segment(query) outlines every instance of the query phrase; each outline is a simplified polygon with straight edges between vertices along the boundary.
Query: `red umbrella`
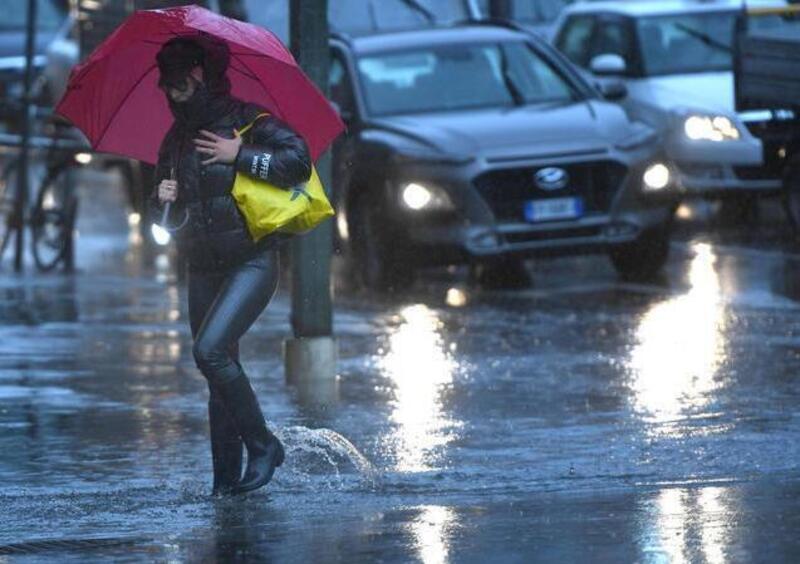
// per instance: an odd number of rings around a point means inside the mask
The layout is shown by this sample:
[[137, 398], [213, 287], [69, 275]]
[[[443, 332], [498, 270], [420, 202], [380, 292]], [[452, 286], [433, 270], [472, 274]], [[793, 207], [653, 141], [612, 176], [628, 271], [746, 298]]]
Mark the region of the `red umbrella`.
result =
[[227, 43], [231, 55], [227, 75], [232, 85], [232, 95], [246, 101], [258, 104], [286, 122], [305, 139], [315, 160], [343, 129], [343, 124], [329, 102], [301, 70], [292, 56], [276, 36], [261, 27], [227, 18], [197, 6], [188, 6], [161, 10], [144, 10], [135, 12], [90, 55], [87, 60], [73, 69], [65, 94], [55, 110], [85, 133], [95, 151], [114, 153], [152, 163], [156, 162], [159, 145], [173, 121], [164, 93], [157, 86], [159, 72], [156, 63], [156, 54], [165, 42], [177, 36], [190, 37], [205, 33]]

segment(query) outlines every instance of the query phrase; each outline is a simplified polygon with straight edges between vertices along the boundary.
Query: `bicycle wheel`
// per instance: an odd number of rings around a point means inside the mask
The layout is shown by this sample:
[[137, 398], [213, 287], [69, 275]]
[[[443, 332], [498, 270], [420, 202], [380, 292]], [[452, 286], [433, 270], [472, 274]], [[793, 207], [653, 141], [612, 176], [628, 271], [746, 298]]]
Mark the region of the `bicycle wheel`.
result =
[[[18, 188], [18, 178], [19, 160], [16, 156], [7, 161], [0, 177], [0, 261], [11, 246], [10, 242], [17, 227], [13, 224], [16, 219], [14, 215]], [[45, 169], [41, 162], [31, 159], [28, 171], [28, 194], [31, 194], [32, 187], [39, 186], [46, 173]]]
[[74, 168], [68, 165], [63, 165], [52, 169], [40, 186], [31, 216], [32, 239], [34, 260], [41, 270], [48, 271], [55, 267], [63, 258], [71, 242], [77, 208], [77, 198], [75, 194]]
[[0, 177], [0, 261], [2, 261], [3, 256], [11, 238], [15, 207], [17, 188], [17, 174], [18, 162], [15, 160], [9, 160]]

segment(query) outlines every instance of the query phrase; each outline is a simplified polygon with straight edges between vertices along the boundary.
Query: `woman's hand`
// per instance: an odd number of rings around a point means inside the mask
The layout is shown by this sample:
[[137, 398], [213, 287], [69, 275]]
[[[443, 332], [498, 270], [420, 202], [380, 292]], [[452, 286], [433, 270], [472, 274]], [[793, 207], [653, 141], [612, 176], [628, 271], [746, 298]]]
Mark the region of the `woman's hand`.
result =
[[238, 136], [230, 139], [222, 137], [206, 130], [201, 130], [200, 133], [205, 139], [198, 138], [194, 140], [198, 152], [211, 156], [212, 157], [202, 162], [203, 166], [214, 162], [229, 163], [233, 163], [235, 160], [243, 140]]
[[160, 203], [163, 204], [167, 202], [174, 202], [177, 198], [177, 181], [171, 180], [162, 180], [158, 187], [158, 198]]

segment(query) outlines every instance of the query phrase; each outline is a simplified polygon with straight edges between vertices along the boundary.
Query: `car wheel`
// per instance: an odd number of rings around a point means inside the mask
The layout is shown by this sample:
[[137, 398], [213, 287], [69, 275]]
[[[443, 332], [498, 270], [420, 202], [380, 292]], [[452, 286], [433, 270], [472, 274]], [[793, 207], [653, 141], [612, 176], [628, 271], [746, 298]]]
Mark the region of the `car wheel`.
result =
[[531, 287], [532, 279], [525, 265], [525, 261], [521, 259], [504, 258], [486, 261], [476, 264], [472, 267], [471, 274], [474, 280], [484, 289], [519, 289]]
[[610, 260], [619, 274], [626, 280], [645, 280], [653, 278], [662, 268], [669, 257], [670, 245], [670, 229], [666, 226], [644, 232], [637, 240], [630, 243], [614, 246], [609, 253]]
[[796, 155], [789, 162], [786, 167], [783, 177], [783, 203], [789, 224], [796, 236], [800, 236], [800, 155]]
[[352, 246], [361, 284], [368, 289], [382, 291], [393, 291], [405, 289], [413, 283], [415, 276], [415, 271], [404, 252], [402, 243], [385, 222], [381, 221], [380, 214], [368, 205], [365, 199], [360, 199], [356, 206], [352, 237]]

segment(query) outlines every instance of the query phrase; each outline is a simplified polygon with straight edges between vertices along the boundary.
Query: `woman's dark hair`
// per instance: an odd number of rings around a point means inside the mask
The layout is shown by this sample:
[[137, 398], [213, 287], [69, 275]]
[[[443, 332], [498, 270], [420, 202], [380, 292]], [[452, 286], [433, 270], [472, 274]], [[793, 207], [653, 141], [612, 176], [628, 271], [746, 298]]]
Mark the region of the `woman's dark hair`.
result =
[[176, 37], [166, 42], [155, 56], [160, 74], [159, 87], [179, 87], [184, 84], [192, 69], [197, 66], [201, 66], [204, 74], [204, 81], [210, 93], [216, 95], [230, 93], [230, 82], [226, 75], [230, 57], [229, 48], [225, 43], [205, 34], [201, 34], [190, 37]]

